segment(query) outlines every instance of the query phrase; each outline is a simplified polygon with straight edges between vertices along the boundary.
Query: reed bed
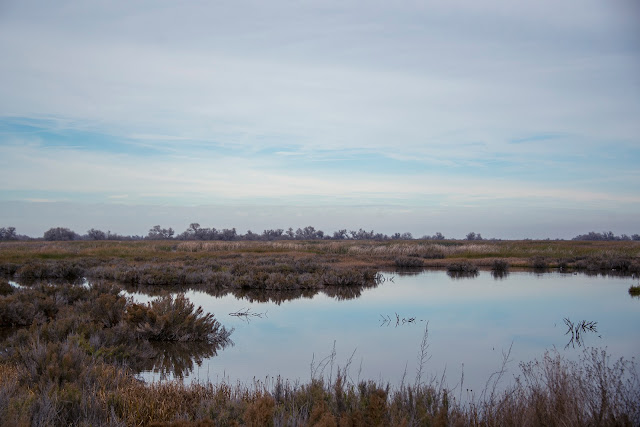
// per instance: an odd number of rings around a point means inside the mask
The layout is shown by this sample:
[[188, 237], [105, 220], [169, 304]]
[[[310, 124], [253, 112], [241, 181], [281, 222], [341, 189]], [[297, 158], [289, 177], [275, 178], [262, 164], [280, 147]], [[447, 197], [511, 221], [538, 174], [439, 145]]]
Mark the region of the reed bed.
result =
[[[604, 349], [585, 349], [579, 361], [568, 361], [555, 351], [548, 352], [539, 360], [521, 363], [514, 382], [500, 387], [504, 366], [488, 379], [485, 389], [476, 394], [464, 390], [463, 382], [449, 388], [445, 376], [428, 372], [424, 341], [417, 353], [422, 362], [414, 380], [397, 386], [365, 380], [351, 380], [350, 359], [341, 367], [335, 365], [335, 351], [311, 368], [311, 379], [305, 383], [270, 377], [249, 384], [160, 382], [145, 384], [124, 366], [111, 365], [89, 356], [71, 340], [56, 346], [40, 344], [24, 355], [24, 363], [0, 362], [0, 417], [5, 425], [86, 425], [137, 426], [153, 425], [192, 426], [214, 425], [279, 426], [423, 426], [568, 426], [596, 425], [601, 426], [634, 426], [640, 423], [640, 377], [635, 360], [611, 360]], [[49, 366], [46, 360], [63, 361]]]

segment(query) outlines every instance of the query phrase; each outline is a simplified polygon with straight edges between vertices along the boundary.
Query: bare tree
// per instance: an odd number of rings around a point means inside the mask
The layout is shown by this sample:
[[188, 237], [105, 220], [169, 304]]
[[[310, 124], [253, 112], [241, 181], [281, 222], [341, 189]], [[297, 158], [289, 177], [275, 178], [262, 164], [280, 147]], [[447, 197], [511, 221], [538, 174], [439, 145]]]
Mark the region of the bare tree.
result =
[[174, 230], [171, 228], [166, 229], [161, 227], [160, 225], [157, 225], [152, 228], [149, 231], [147, 238], [153, 240], [164, 240], [171, 239], [174, 234]]
[[1, 228], [0, 229], [0, 240], [6, 241], [11, 240], [18, 240], [18, 236], [17, 236], [15, 227], [3, 227]]
[[107, 238], [107, 234], [103, 231], [92, 228], [92, 229], [88, 230], [87, 233], [87, 238], [91, 240], [106, 240]]

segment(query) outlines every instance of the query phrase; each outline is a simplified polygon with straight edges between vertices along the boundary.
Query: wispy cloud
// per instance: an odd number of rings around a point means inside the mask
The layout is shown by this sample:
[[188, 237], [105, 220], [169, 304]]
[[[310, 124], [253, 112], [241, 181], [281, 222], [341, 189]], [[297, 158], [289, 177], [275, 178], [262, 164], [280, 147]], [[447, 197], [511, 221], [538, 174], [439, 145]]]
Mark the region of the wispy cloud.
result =
[[55, 3], [28, 0], [4, 3], [0, 19], [0, 109], [1, 197], [46, 198], [41, 191], [85, 201], [90, 192], [108, 202], [197, 204], [211, 199], [234, 201], [276, 199], [286, 203], [315, 200], [319, 205], [331, 200], [419, 204], [432, 197], [441, 205], [520, 206], [531, 202], [586, 207], [618, 203], [635, 206], [640, 182], [636, 171], [640, 155], [640, 47], [637, 41], [637, 6], [630, 2], [607, 4], [598, 1], [540, 2], [515, 6], [508, 2], [408, 3], [332, 2], [293, 4], [288, 1], [179, 4], [168, 1], [130, 4], [118, 1], [92, 5], [72, 0]]

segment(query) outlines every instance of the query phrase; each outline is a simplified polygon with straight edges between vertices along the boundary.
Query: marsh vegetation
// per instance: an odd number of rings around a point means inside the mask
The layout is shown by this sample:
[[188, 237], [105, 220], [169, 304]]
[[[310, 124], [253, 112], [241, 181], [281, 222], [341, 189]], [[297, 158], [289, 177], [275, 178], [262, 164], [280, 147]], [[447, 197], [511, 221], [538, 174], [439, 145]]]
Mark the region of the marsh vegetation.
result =
[[[336, 300], [350, 300], [383, 284], [394, 286], [391, 276], [378, 273], [382, 269], [436, 267], [463, 281], [485, 269], [496, 275], [533, 266], [533, 259], [543, 258], [548, 268], [601, 273], [636, 271], [638, 264], [638, 246], [634, 241], [593, 242], [548, 242], [292, 241], [259, 242], [150, 240], [120, 242], [119, 241], [3, 242], [0, 246], [0, 267], [6, 278], [0, 279], [0, 327], [11, 332], [0, 336], [0, 417], [7, 425], [147, 425], [153, 423], [208, 423], [218, 425], [637, 425], [640, 420], [638, 367], [632, 358], [613, 359], [606, 351], [586, 347], [578, 361], [552, 351], [531, 362], [522, 362], [513, 380], [501, 382], [505, 372], [500, 368], [481, 388], [466, 389], [464, 379], [448, 384], [444, 374], [431, 374], [429, 339], [414, 341], [419, 370], [406, 372], [400, 384], [356, 378], [351, 358], [339, 365], [334, 351], [317, 365], [306, 382], [276, 378], [250, 382], [166, 381], [148, 384], [140, 381], [137, 372], [150, 370], [167, 379], [190, 375], [200, 363], [233, 348], [234, 332], [220, 320], [223, 315], [259, 322], [267, 319], [267, 312], [251, 305], [223, 312], [197, 308], [185, 293], [190, 289], [220, 297], [228, 294], [248, 303], [280, 304], [321, 294]], [[425, 316], [388, 312], [376, 314], [372, 320], [399, 326], [390, 330], [425, 327]], [[154, 296], [147, 303], [137, 301], [129, 295], [141, 292]], [[592, 324], [573, 324], [583, 337]], [[20, 282], [20, 287], [9, 284], [9, 279]]]

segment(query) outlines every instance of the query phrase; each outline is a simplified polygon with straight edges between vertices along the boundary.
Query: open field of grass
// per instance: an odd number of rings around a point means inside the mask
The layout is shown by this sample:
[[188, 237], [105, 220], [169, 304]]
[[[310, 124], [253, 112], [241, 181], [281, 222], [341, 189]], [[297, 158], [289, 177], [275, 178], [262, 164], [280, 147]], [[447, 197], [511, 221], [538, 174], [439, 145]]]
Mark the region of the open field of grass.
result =
[[614, 268], [626, 271], [640, 271], [640, 241], [436, 241], [410, 240], [406, 241], [292, 241], [257, 242], [245, 241], [234, 242], [162, 241], [81, 241], [59, 242], [0, 242], [0, 263], [6, 271], [13, 264], [22, 265], [30, 261], [73, 261], [97, 264], [119, 260], [130, 262], [183, 262], [207, 259], [229, 259], [235, 257], [252, 258], [282, 255], [296, 259], [309, 258], [325, 263], [359, 266], [381, 269], [395, 267], [398, 259], [420, 259], [423, 266], [444, 268], [453, 262], [468, 261], [479, 267], [490, 268], [496, 259], [508, 261], [511, 267], [530, 267], [542, 263], [552, 268], [556, 267], [597, 270]]

